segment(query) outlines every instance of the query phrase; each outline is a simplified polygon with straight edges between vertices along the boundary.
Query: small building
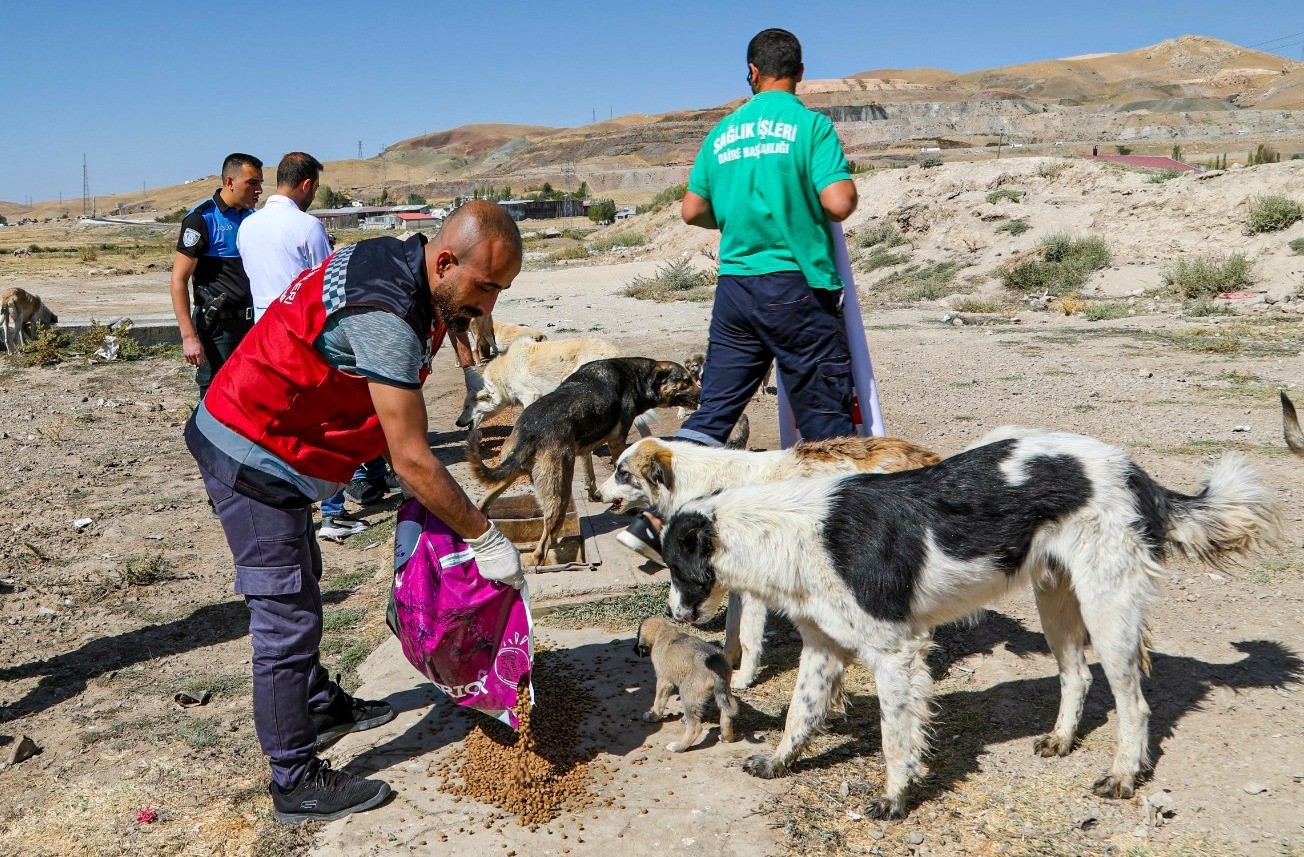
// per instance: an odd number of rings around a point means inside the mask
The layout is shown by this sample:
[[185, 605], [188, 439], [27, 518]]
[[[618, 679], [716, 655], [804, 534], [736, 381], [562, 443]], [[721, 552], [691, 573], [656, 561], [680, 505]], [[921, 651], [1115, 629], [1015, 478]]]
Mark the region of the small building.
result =
[[619, 210], [615, 213], [614, 218], [617, 221], [625, 220], [637, 213], [635, 208], [624, 208]]
[[430, 205], [367, 206], [355, 204], [343, 208], [310, 210], [308, 213], [320, 219], [327, 230], [366, 228], [371, 229], [387, 229], [400, 228], [405, 224], [394, 215], [403, 214], [413, 214], [430, 215]]
[[392, 216], [399, 221], [401, 227], [410, 230], [438, 230], [444, 218], [436, 215], [433, 211], [429, 213], [396, 213]]
[[537, 219], [554, 219], [568, 217], [587, 217], [585, 201], [567, 198], [550, 200], [530, 199], [501, 200], [497, 203], [509, 212], [514, 220]]

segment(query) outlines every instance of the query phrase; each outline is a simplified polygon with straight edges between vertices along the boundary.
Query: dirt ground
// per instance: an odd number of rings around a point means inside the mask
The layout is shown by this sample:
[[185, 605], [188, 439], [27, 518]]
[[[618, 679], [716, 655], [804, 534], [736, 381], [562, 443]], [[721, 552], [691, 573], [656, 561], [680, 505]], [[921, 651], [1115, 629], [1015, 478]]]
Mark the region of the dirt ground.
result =
[[[645, 664], [627, 660], [633, 615], [618, 604], [577, 638], [561, 619], [541, 618], [541, 634], [587, 658], [594, 685], [611, 691], [616, 740], [604, 748], [612, 775], [596, 787], [624, 792], [624, 809], [602, 808], [629, 831], [620, 844], [629, 853], [1304, 854], [1304, 709], [1304, 586], [1298, 462], [1283, 450], [1275, 389], [1301, 379], [1304, 327], [1291, 316], [1191, 321], [1168, 309], [1098, 324], [1038, 311], [945, 324], [931, 307], [873, 312], [866, 318], [889, 431], [951, 453], [1007, 422], [1080, 431], [1125, 447], [1157, 479], [1176, 490], [1194, 490], [1205, 465], [1226, 449], [1242, 450], [1282, 494], [1289, 528], [1280, 552], [1218, 572], [1173, 562], [1152, 618], [1154, 671], [1146, 682], [1155, 770], [1141, 794], [1163, 794], [1168, 811], [1150, 824], [1141, 799], [1117, 802], [1095, 798], [1088, 787], [1112, 754], [1115, 724], [1107, 683], [1096, 667], [1079, 750], [1059, 761], [1034, 757], [1031, 743], [1053, 723], [1058, 682], [1029, 597], [1016, 592], [975, 626], [942, 629], [933, 658], [938, 717], [931, 779], [919, 790], [906, 821], [882, 825], [862, 817], [882, 781], [873, 678], [859, 666], [847, 678], [852, 705], [788, 779], [760, 784], [740, 771], [747, 751], [776, 741], [798, 650], [778, 620], [759, 684], [742, 695], [748, 747], [709, 745], [672, 759], [663, 749], [678, 724], [652, 731], [626, 717], [651, 699]], [[347, 826], [376, 836], [345, 836], [345, 825], [284, 827], [273, 824], [250, 711], [247, 612], [231, 590], [230, 557], [179, 435], [194, 398], [191, 374], [177, 358], [157, 357], [137, 362], [30, 369], [0, 363], [0, 761], [27, 735], [42, 752], [0, 773], [0, 853], [43, 855], [375, 853], [444, 853], [439, 840], [414, 835], [446, 824], [443, 809], [407, 795]], [[564, 335], [608, 335], [631, 354], [680, 358], [703, 344], [707, 305], [649, 304], [616, 295], [620, 285], [653, 265], [643, 263], [527, 273], [499, 304], [501, 317]], [[385, 673], [401, 687], [404, 674], [383, 647], [390, 505], [368, 511], [376, 529], [343, 545], [324, 544], [327, 615], [322, 657], [350, 688], [369, 688]], [[460, 433], [451, 425], [461, 402], [461, 378], [447, 358], [426, 386], [436, 452], [465, 481]], [[395, 762], [360, 740], [338, 744], [331, 758], [394, 780], [422, 779], [448, 743], [426, 735], [418, 755]], [[453, 736], [459, 727], [409, 668], [400, 724], [424, 721]], [[514, 840], [517, 853], [598, 853], [612, 841], [559, 839], [578, 818], [559, 819], [555, 832]], [[777, 446], [773, 397], [761, 397], [750, 407], [754, 446]], [[610, 592], [627, 591], [635, 581], [612, 556]], [[177, 691], [211, 695], [206, 705], [182, 709], [172, 700]], [[485, 836], [474, 853], [506, 853], [506, 846]], [[693, 833], [701, 824], [739, 842]]]

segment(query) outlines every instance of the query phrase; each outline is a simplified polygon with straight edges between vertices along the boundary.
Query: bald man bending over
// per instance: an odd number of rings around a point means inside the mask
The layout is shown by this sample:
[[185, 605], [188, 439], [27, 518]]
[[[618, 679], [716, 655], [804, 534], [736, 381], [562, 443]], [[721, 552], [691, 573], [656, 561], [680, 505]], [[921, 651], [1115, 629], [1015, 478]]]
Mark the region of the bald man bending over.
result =
[[521, 236], [513, 219], [497, 204], [476, 200], [452, 213], [432, 242], [419, 234], [405, 241], [383, 236], [344, 247], [296, 278], [270, 306], [216, 378], [184, 432], [225, 532], [235, 563], [235, 591], [244, 596], [252, 618], [254, 723], [263, 750], [270, 760], [275, 818], [284, 822], [331, 819], [379, 805], [391, 792], [388, 784], [335, 771], [316, 757], [316, 747], [348, 733], [380, 726], [396, 715], [387, 703], [356, 700], [330, 681], [317, 653], [322, 633], [321, 557], [311, 523], [311, 505], [334, 494], [362, 463], [384, 453], [405, 485], [431, 511], [467, 541], [483, 577], [519, 586], [522, 579], [518, 552], [469, 498], [428, 448], [428, 418], [421, 390], [433, 355], [449, 331], [463, 332], [473, 318], [488, 313], [522, 268]]

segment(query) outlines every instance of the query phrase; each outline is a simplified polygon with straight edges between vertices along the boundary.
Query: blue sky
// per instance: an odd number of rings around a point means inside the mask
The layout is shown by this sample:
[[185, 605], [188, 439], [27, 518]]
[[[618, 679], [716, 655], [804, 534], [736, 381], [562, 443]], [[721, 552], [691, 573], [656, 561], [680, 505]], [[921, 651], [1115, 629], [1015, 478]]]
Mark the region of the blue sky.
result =
[[1304, 35], [1304, 13], [1298, 0], [1262, 0], [1234, 7], [1214, 2], [951, 2], [878, 3], [874, 2], [621, 2], [342, 2], [286, 3], [26, 2], [0, 0], [0, 200], [80, 198], [82, 152], [88, 154], [92, 195], [174, 183], [215, 172], [227, 151], [246, 150], [273, 164], [285, 150], [303, 149], [325, 160], [355, 156], [359, 139], [367, 156], [405, 137], [473, 122], [576, 125], [607, 115], [715, 105], [744, 94], [744, 46], [753, 33], [770, 25], [788, 28], [802, 38], [808, 77], [836, 77], [874, 68], [928, 66], [965, 71], [1077, 54], [1128, 50], [1192, 32], [1246, 45], [1277, 40], [1263, 48], [1300, 59]]

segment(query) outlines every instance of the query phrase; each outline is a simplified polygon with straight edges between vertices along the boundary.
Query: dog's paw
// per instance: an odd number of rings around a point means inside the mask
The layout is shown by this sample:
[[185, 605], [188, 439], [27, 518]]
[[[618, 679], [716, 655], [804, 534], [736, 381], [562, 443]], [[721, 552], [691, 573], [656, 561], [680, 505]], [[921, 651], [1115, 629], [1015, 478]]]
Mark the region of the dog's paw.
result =
[[650, 710], [645, 712], [641, 716], [642, 721], [650, 723], [658, 722], [662, 719], [660, 714]]
[[1047, 758], [1068, 755], [1073, 748], [1073, 740], [1065, 741], [1053, 734], [1048, 734], [1037, 739], [1034, 744], [1034, 752], [1038, 755]]
[[1117, 799], [1127, 799], [1133, 797], [1135, 784], [1135, 778], [1131, 776], [1119, 777], [1110, 774], [1099, 779], [1093, 786], [1093, 793], [1099, 796]]
[[750, 775], [763, 779], [771, 779], [786, 776], [788, 772], [786, 767], [770, 754], [756, 754], [751, 756], [744, 762], [743, 770]]
[[867, 811], [869, 816], [876, 819], [897, 819], [904, 818], [906, 814], [904, 805], [904, 801], [894, 801], [884, 795], [867, 804]]
[[731, 677], [730, 686], [731, 690], [740, 691], [745, 690], [751, 687], [755, 680], [755, 673], [746, 673], [739, 671], [734, 671]]

